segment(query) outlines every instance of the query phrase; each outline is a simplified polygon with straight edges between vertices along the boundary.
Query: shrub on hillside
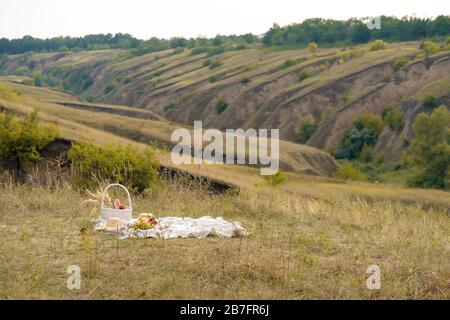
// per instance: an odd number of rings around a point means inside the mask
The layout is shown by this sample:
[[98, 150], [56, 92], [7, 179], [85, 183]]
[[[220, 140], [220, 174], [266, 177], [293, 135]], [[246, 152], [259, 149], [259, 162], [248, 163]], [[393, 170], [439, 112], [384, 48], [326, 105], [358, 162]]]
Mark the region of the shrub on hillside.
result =
[[363, 51], [349, 50], [345, 50], [344, 48], [344, 50], [337, 53], [338, 63], [338, 64], [342, 64], [352, 59], [357, 58], [363, 55]]
[[109, 86], [105, 87], [104, 92], [105, 95], [109, 93], [113, 90], [115, 89], [115, 85], [107, 85]]
[[224, 98], [219, 98], [219, 99], [216, 103], [216, 109], [218, 113], [221, 113], [226, 110], [229, 104], [228, 103]]
[[422, 101], [422, 106], [429, 109], [432, 109], [438, 106], [438, 104], [437, 100], [434, 96], [430, 95], [426, 95]]
[[420, 48], [422, 51], [423, 55], [428, 56], [438, 52], [440, 49], [439, 45], [431, 41], [427, 40], [421, 43]]
[[37, 111], [34, 112], [21, 119], [15, 116], [4, 113], [0, 113], [0, 158], [4, 161], [11, 164], [20, 169], [41, 159], [40, 152], [45, 146], [56, 138], [58, 134], [57, 128], [53, 126], [39, 124]]
[[223, 64], [218, 60], [213, 60], [215, 61], [211, 61], [209, 64], [209, 69], [212, 69], [210, 70], [217, 68], [221, 66]]
[[156, 183], [158, 178], [158, 163], [152, 150], [148, 148], [142, 150], [131, 146], [106, 146], [102, 148], [86, 142], [79, 142], [74, 144], [67, 154], [72, 163], [76, 177], [74, 181], [75, 186], [81, 188], [90, 188], [95, 187], [95, 183], [99, 181], [108, 181], [120, 183], [135, 191], [140, 192]]
[[413, 140], [406, 160], [415, 168], [416, 172], [415, 176], [408, 182], [412, 185], [428, 188], [433, 188], [450, 189], [450, 168], [450, 112], [445, 106], [441, 106], [433, 111], [431, 115], [424, 113], [418, 115], [413, 127], [415, 136]]
[[173, 50], [171, 54], [174, 55], [181, 53], [185, 50], [184, 49], [183, 47], [178, 47], [174, 50]]
[[377, 39], [369, 44], [369, 51], [372, 51], [383, 50], [387, 48], [387, 43], [385, 41]]
[[210, 57], [216, 55], [221, 54], [225, 52], [225, 48], [220, 46], [218, 47], [208, 48], [207, 52], [207, 56]]
[[17, 101], [19, 97], [19, 93], [15, 90], [9, 85], [5, 83], [0, 83], [0, 99], [3, 99], [7, 101], [13, 102]]
[[163, 106], [163, 112], [167, 112], [175, 108], [175, 104], [174, 103], [170, 103]]
[[282, 184], [287, 178], [285, 174], [279, 169], [274, 175], [268, 175], [264, 176], [264, 178], [268, 184], [272, 186], [276, 186]]
[[242, 79], [241, 77], [240, 83], [242, 84], [246, 84], [250, 82], [252, 80], [248, 77], [243, 77]]
[[191, 50], [191, 55], [195, 55], [204, 53], [208, 52], [208, 48], [206, 47], [196, 47]]
[[390, 106], [385, 107], [382, 112], [382, 117], [383, 121], [388, 127], [397, 132], [401, 132], [403, 129], [405, 125], [405, 121], [401, 112], [399, 111], [398, 110], [398, 106], [394, 105], [390, 105]]
[[243, 67], [243, 71], [245, 71], [246, 72], [255, 70], [261, 67], [262, 66], [258, 63], [252, 63], [248, 64]]
[[354, 167], [349, 163], [343, 163], [334, 174], [333, 177], [340, 179], [347, 180], [363, 181], [367, 179], [367, 176], [362, 172], [358, 169]]
[[373, 146], [376, 142], [383, 128], [383, 122], [380, 116], [369, 114], [363, 114], [355, 120], [350, 128], [345, 135], [341, 143], [340, 147], [336, 152], [335, 157], [338, 159], [357, 159], [364, 145]]
[[31, 75], [31, 73], [30, 69], [26, 66], [19, 66], [12, 72], [14, 75], [23, 76], [27, 76]]
[[395, 71], [399, 71], [401, 68], [409, 62], [409, 59], [406, 57], [399, 57], [394, 60], [393, 67]]
[[34, 73], [33, 74], [33, 85], [37, 87], [47, 86], [54, 87], [58, 85], [59, 83], [58, 79], [57, 79], [51, 74], [45, 74], [39, 71], [38, 71]]
[[42, 73], [40, 72], [35, 72], [33, 75], [34, 86], [38, 87], [42, 87], [43, 85]]
[[306, 143], [309, 139], [315, 132], [317, 130], [317, 126], [315, 124], [308, 120], [301, 120], [296, 130], [296, 137], [298, 142], [301, 143]]
[[231, 50], [238, 51], [248, 49], [248, 47], [244, 44], [239, 44], [231, 48]]
[[372, 161], [374, 158], [374, 154], [371, 146], [364, 144], [364, 145], [359, 155], [359, 159], [363, 162], [367, 163]]
[[310, 76], [308, 70], [304, 69], [306, 70], [302, 70], [299, 74], [298, 77], [298, 81], [300, 82], [306, 79]]
[[292, 59], [288, 59], [286, 60], [285, 60], [281, 66], [282, 69], [288, 68], [297, 64], [299, 62], [297, 61]]
[[209, 76], [209, 81], [210, 83], [214, 83], [218, 81], [220, 79], [219, 76], [215, 75], [214, 75], [210, 77]]
[[310, 42], [308, 45], [308, 50], [312, 53], [316, 51], [318, 47], [318, 45], [314, 42]]

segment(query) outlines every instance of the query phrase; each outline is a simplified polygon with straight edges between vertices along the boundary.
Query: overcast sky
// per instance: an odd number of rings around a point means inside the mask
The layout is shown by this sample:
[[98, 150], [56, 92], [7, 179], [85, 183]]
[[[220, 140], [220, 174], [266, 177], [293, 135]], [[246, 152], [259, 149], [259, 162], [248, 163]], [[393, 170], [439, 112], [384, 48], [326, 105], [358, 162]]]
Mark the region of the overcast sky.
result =
[[345, 19], [352, 17], [376, 16], [381, 14], [398, 16], [411, 15], [433, 17], [442, 14], [450, 14], [450, 0], [311, 0], [307, 1], [293, 0], [133, 0], [0, 0], [0, 37], [17, 38], [26, 35], [43, 38], [63, 35], [78, 36], [96, 33], [129, 33], [141, 39], [147, 39], [153, 36], [167, 38], [175, 36], [194, 37], [201, 35], [211, 37], [217, 34], [242, 34], [247, 33], [262, 34], [275, 22], [284, 25], [314, 17]]

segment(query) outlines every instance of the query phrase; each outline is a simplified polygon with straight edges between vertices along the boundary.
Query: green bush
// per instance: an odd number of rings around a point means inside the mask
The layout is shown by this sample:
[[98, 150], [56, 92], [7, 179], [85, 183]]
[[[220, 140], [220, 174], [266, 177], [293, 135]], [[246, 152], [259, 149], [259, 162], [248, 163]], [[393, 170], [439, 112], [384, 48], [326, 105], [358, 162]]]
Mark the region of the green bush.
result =
[[312, 53], [316, 51], [318, 47], [318, 45], [314, 42], [310, 42], [308, 45], [308, 50]]
[[369, 51], [372, 51], [383, 50], [387, 48], [387, 43], [385, 41], [381, 40], [376, 40], [369, 44]]
[[306, 79], [310, 76], [307, 70], [303, 70], [299, 73], [298, 77], [298, 81], [300, 82]]
[[218, 113], [221, 113], [226, 110], [229, 104], [228, 103], [224, 98], [219, 98], [219, 99], [216, 103], [216, 109]]
[[362, 172], [358, 169], [354, 167], [349, 163], [343, 163], [334, 174], [333, 177], [340, 179], [347, 180], [363, 181], [367, 179], [367, 176]]
[[401, 132], [403, 129], [405, 125], [405, 121], [401, 112], [397, 110], [399, 106], [391, 105], [386, 107], [385, 107], [382, 112], [382, 117], [383, 121], [388, 127], [397, 132]]
[[211, 63], [209, 65], [209, 69], [212, 69], [210, 70], [217, 68], [221, 66], [223, 64], [218, 60], [213, 60], [215, 61], [211, 61]]
[[163, 106], [163, 112], [167, 112], [175, 108], [175, 104], [174, 103], [170, 103]]
[[431, 115], [424, 113], [418, 115], [413, 126], [414, 133], [415, 137], [412, 141], [407, 158], [407, 162], [411, 164], [415, 170], [415, 174], [413, 178], [409, 180], [410, 185], [428, 188], [450, 189], [449, 181], [450, 165], [450, 112], [445, 106], [441, 106], [433, 111]]
[[3, 113], [0, 113], [0, 159], [15, 166], [20, 169], [41, 159], [40, 152], [45, 146], [56, 138], [58, 134], [57, 128], [53, 126], [39, 124], [37, 110], [21, 119], [15, 116]]
[[196, 55], [208, 52], [208, 48], [206, 47], [196, 47], [191, 50], [191, 55]]
[[114, 85], [107, 85], [109, 86], [105, 87], [104, 92], [105, 95], [109, 93], [116, 88], [115, 87]]
[[43, 85], [42, 73], [40, 72], [36, 72], [33, 74], [34, 86], [38, 87], [42, 87]]
[[381, 117], [379, 116], [367, 113], [362, 115], [355, 120], [341, 142], [340, 148], [336, 152], [335, 157], [338, 159], [357, 159], [364, 145], [373, 146], [376, 142], [383, 128], [383, 122]]
[[34, 73], [33, 74], [33, 85], [37, 87], [41, 87], [45, 85], [47, 86], [54, 87], [58, 85], [59, 83], [58, 79], [56, 78], [51, 74], [45, 74], [39, 71], [38, 71]]
[[301, 143], [306, 143], [309, 139], [315, 132], [317, 130], [317, 126], [314, 124], [306, 120], [299, 122], [299, 125], [296, 130], [296, 137], [298, 142]]
[[8, 84], [6, 83], [0, 83], [0, 99], [3, 99], [12, 102], [16, 102], [19, 98], [19, 92], [18, 92]]
[[219, 76], [215, 75], [210, 77], [209, 78], [209, 82], [212, 83], [216, 82], [220, 79]]
[[183, 47], [178, 47], [174, 50], [173, 50], [171, 54], [173, 55], [181, 53], [185, 50], [184, 49]]
[[283, 64], [281, 66], [282, 69], [288, 68], [297, 64], [299, 62], [297, 61], [292, 59], [289, 59], [285, 60]]
[[411, 142], [406, 138], [404, 138], [403, 141], [403, 145], [406, 149], [407, 148], [409, 147]]
[[30, 69], [26, 66], [18, 66], [13, 72], [14, 75], [25, 76], [31, 75], [31, 73]]
[[374, 158], [374, 154], [371, 146], [364, 144], [364, 145], [359, 155], [359, 159], [363, 162], [367, 163], [372, 161]]
[[421, 43], [420, 48], [422, 51], [422, 55], [427, 56], [431, 55], [440, 51], [440, 49], [439, 45], [431, 41], [427, 40]]
[[395, 71], [398, 71], [405, 65], [409, 62], [409, 59], [406, 57], [398, 57], [400, 58], [396, 58], [393, 64], [393, 67]]
[[438, 104], [437, 100], [434, 96], [430, 95], [426, 95], [422, 101], [422, 106], [429, 109], [432, 109], [438, 106]]
[[107, 181], [116, 182], [125, 185], [129, 189], [140, 192], [156, 183], [158, 179], [158, 163], [151, 148], [140, 149], [130, 146], [106, 146], [102, 148], [86, 142], [79, 142], [74, 144], [67, 154], [72, 163], [76, 177], [73, 182], [76, 187], [81, 188], [93, 188], [98, 181]]
[[286, 175], [279, 169], [274, 175], [265, 175], [264, 178], [269, 185], [274, 186], [280, 185], [282, 183], [287, 179]]
[[207, 52], [207, 56], [210, 57], [216, 55], [221, 54], [225, 52], [225, 48], [220, 46], [218, 47], [208, 48]]
[[232, 50], [238, 51], [248, 49], [248, 47], [246, 45], [242, 44], [238, 44], [238, 45], [232, 48]]
[[242, 79], [241, 77], [240, 83], [242, 84], [246, 84], [250, 82], [252, 80], [248, 77], [243, 77]]

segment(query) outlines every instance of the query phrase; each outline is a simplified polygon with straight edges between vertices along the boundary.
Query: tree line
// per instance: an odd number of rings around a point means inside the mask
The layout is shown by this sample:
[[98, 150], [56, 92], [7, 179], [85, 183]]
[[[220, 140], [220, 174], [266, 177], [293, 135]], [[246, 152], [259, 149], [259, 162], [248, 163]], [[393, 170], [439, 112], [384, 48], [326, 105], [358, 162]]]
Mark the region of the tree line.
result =
[[263, 44], [268, 46], [281, 45], [305, 45], [311, 42], [319, 44], [331, 45], [341, 43], [365, 43], [377, 39], [381, 39], [387, 41], [406, 41], [423, 39], [429, 37], [436, 37], [450, 35], [450, 17], [442, 15], [434, 19], [413, 17], [405, 17], [400, 19], [395, 17], [380, 16], [380, 29], [369, 29], [365, 23], [361, 20], [352, 18], [345, 21], [315, 18], [306, 20], [298, 24], [293, 24], [283, 27], [276, 24], [265, 34], [262, 40]]
[[385, 16], [381, 16], [381, 28], [370, 30], [362, 20], [353, 18], [344, 21], [318, 18], [308, 19], [300, 23], [281, 27], [276, 23], [267, 31], [261, 39], [250, 33], [242, 35], [218, 35], [213, 38], [206, 38], [200, 37], [187, 39], [182, 37], [177, 37], [169, 39], [152, 38], [147, 40], [138, 39], [129, 34], [94, 34], [81, 37], [57, 37], [45, 39], [41, 39], [28, 36], [18, 39], [0, 38], [0, 54], [16, 54], [32, 52], [75, 51], [109, 49], [131, 49], [136, 54], [141, 54], [173, 48], [202, 48], [212, 46], [226, 46], [230, 47], [260, 42], [267, 46], [298, 45], [306, 45], [312, 42], [328, 46], [345, 43], [365, 43], [375, 39], [382, 39], [388, 41], [402, 41], [417, 40], [429, 37], [450, 36], [450, 17], [442, 15], [434, 19], [411, 17], [398, 18]]
[[190, 48], [199, 47], [230, 45], [247, 44], [255, 42], [259, 39], [251, 34], [246, 34], [238, 36], [234, 35], [225, 36], [219, 35], [213, 38], [202, 38], [200, 37], [187, 39], [180, 37], [176, 37], [169, 39], [162, 39], [154, 37], [147, 40], [141, 40], [136, 38], [129, 34], [118, 33], [114, 35], [110, 34], [98, 34], [88, 35], [81, 37], [57, 37], [45, 39], [41, 39], [28, 36], [18, 39], [14, 39], [0, 38], [0, 54], [17, 54], [29, 52], [50, 52], [57, 51], [61, 52], [68, 51], [96, 50], [107, 49], [131, 49], [138, 53], [145, 53], [164, 50], [174, 48], [186, 47]]

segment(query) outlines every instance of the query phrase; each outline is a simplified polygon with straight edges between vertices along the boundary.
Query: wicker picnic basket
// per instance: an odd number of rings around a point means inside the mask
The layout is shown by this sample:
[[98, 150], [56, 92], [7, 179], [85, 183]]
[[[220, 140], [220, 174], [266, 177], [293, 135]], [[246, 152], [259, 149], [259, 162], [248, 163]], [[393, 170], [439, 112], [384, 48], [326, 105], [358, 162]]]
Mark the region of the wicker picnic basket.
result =
[[[104, 190], [101, 201], [101, 215], [103, 219], [107, 220], [110, 218], [119, 218], [123, 220], [128, 221], [132, 219], [132, 210], [131, 197], [129, 192], [126, 187], [120, 184], [116, 183], [107, 186]], [[108, 189], [112, 187], [119, 187], [123, 189], [126, 193], [128, 197], [128, 206], [124, 209], [118, 209], [106, 207], [104, 203], [104, 199]]]

